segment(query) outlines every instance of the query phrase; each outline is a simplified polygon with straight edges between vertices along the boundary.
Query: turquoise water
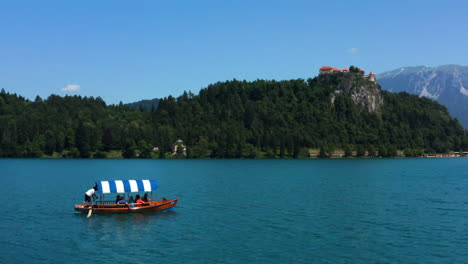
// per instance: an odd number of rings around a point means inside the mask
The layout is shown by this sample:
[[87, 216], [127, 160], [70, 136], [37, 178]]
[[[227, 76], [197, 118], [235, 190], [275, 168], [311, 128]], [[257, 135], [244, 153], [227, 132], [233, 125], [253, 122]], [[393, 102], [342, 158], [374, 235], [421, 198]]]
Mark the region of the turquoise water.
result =
[[[7, 159], [0, 160], [0, 183], [3, 189], [4, 210], [0, 217], [0, 263], [297, 263], [468, 263], [468, 158], [453, 159], [388, 159], [342, 160], [42, 160]], [[73, 204], [82, 202], [84, 193], [96, 180], [119, 179], [147, 179], [158, 179], [157, 198], [171, 198], [180, 197], [179, 204], [174, 210], [158, 213], [123, 215], [94, 215], [90, 218], [73, 210]]]

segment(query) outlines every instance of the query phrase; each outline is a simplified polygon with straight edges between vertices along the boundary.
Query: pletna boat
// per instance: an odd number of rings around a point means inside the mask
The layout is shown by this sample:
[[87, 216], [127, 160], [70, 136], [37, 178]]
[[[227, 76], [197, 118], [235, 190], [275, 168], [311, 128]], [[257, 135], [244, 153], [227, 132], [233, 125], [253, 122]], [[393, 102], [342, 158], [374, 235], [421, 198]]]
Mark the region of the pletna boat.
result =
[[[92, 213], [129, 213], [152, 212], [169, 210], [177, 206], [178, 198], [169, 200], [165, 198], [155, 201], [152, 197], [152, 192], [157, 189], [157, 182], [154, 180], [115, 180], [111, 181], [100, 181], [96, 183], [98, 187], [96, 193], [100, 198], [93, 202], [91, 206], [87, 204], [78, 204], [74, 207], [76, 211], [87, 212], [89, 217]], [[115, 200], [113, 201], [106, 200], [105, 194], [124, 194], [125, 199], [129, 199], [130, 193], [150, 193], [150, 197], [146, 203], [116, 204]]]

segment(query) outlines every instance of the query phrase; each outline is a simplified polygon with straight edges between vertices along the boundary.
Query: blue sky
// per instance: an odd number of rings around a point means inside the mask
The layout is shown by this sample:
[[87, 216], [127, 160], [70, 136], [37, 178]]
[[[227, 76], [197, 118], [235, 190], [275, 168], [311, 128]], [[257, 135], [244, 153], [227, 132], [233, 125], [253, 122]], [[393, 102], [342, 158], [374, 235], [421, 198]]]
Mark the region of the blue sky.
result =
[[233, 79], [247, 80], [264, 79], [279, 80], [314, 77], [322, 65], [341, 67], [353, 65], [378, 73], [405, 66], [456, 64], [467, 65], [468, 51], [468, 1], [357, 1], [166, 1], [19, 1], [3, 2], [0, 12], [0, 88], [33, 99], [37, 94], [44, 98], [52, 94], [77, 94], [85, 96], [100, 96], [108, 103], [129, 102], [181, 94], [185, 89], [196, 93], [211, 83]]

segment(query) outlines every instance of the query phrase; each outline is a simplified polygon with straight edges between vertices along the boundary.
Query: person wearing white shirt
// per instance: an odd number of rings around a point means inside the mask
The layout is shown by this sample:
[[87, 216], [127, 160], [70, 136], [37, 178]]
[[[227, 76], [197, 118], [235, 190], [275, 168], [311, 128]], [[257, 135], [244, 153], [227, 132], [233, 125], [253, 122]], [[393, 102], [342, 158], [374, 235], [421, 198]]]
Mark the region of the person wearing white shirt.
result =
[[97, 199], [97, 197], [95, 193], [98, 189], [97, 183], [94, 187], [85, 192], [85, 195], [83, 204], [85, 204], [87, 201], [89, 206], [91, 205], [91, 197], [94, 197], [92, 198]]

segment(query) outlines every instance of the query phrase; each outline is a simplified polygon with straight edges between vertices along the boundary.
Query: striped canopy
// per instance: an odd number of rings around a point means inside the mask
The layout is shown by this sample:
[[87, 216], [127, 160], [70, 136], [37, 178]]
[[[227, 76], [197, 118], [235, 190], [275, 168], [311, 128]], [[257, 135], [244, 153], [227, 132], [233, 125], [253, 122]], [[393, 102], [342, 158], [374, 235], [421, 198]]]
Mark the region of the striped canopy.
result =
[[97, 182], [98, 188], [97, 193], [104, 193], [102, 194], [111, 193], [119, 193], [142, 192], [149, 192], [157, 190], [157, 184], [156, 180], [113, 180], [111, 181], [101, 181]]

